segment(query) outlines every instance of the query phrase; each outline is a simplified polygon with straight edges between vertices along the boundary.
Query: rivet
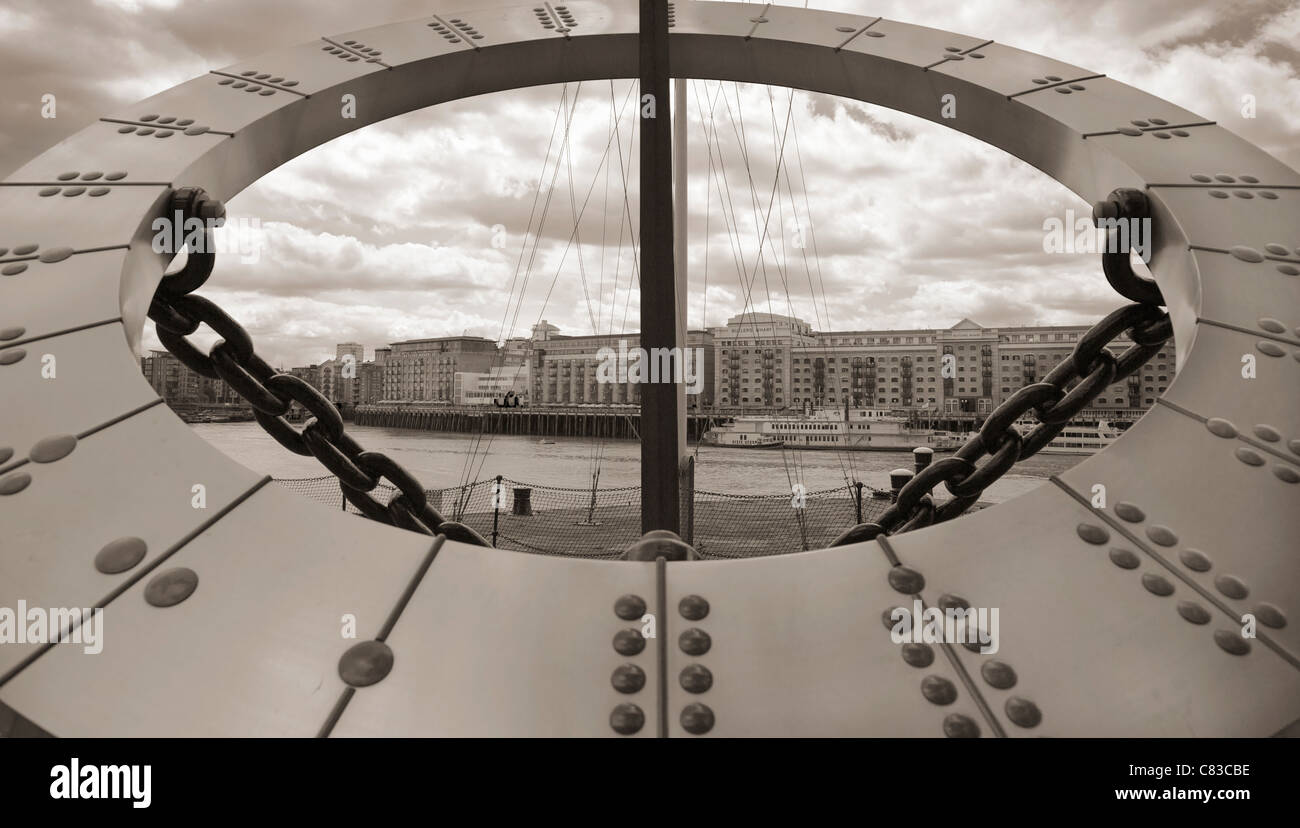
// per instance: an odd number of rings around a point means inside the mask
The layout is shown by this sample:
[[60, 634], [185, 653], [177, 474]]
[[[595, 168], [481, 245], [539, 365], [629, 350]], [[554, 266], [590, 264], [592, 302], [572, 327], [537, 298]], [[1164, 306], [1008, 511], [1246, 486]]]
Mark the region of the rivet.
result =
[[123, 171], [114, 171], [105, 175], [105, 180], [114, 181], [124, 179], [127, 175], [127, 173]]
[[711, 638], [705, 631], [697, 628], [689, 628], [681, 633], [679, 637], [679, 646], [682, 651], [693, 656], [701, 656], [708, 652], [711, 646]]
[[198, 126], [193, 126], [185, 129], [185, 134], [188, 136], [197, 136], [206, 133], [210, 129], [206, 126], [200, 125]]
[[1015, 672], [1011, 666], [1001, 661], [993, 660], [983, 664], [981, 668], [981, 675], [988, 684], [996, 689], [1005, 690], [1014, 687], [1018, 680]]
[[685, 707], [680, 716], [680, 722], [683, 729], [694, 735], [701, 735], [711, 730], [715, 723], [715, 717], [713, 711], [708, 706], [701, 703], [692, 703]]
[[1159, 545], [1167, 547], [1175, 546], [1178, 542], [1178, 539], [1174, 532], [1167, 527], [1162, 525], [1154, 525], [1147, 528], [1146, 533], [1150, 540]]
[[50, 197], [59, 194], [62, 190], [58, 187], [48, 187], [40, 190], [38, 194], [42, 197]]
[[72, 180], [78, 177], [79, 173], [78, 171], [69, 171], [61, 173], [57, 176], [57, 180], [62, 181], [67, 181]]
[[1149, 118], [1150, 122], [1155, 125], [1162, 126], [1167, 126], [1169, 122], [1166, 120], [1159, 118]]
[[1238, 432], [1234, 425], [1229, 421], [1224, 418], [1210, 418], [1206, 421], [1206, 425], [1209, 431], [1216, 436], [1223, 438], [1235, 438]]
[[1214, 640], [1223, 650], [1233, 655], [1247, 655], [1251, 649], [1250, 643], [1241, 637], [1240, 632], [1233, 630], [1221, 630], [1214, 631]]
[[1285, 275], [1293, 276], [1300, 275], [1300, 268], [1296, 268], [1295, 266], [1287, 264], [1281, 264], [1277, 266], [1277, 270]]
[[1163, 597], [1173, 594], [1174, 590], [1174, 586], [1167, 579], [1160, 575], [1155, 573], [1144, 573], [1142, 577], [1142, 584], [1148, 591], [1155, 595]]
[[949, 738], [978, 738], [980, 734], [979, 726], [970, 718], [961, 714], [950, 714], [943, 720], [943, 727], [944, 735]]
[[88, 190], [88, 196], [93, 197], [100, 197], [109, 193], [110, 189], [107, 187], [96, 187]]
[[39, 245], [30, 243], [17, 246], [12, 250], [12, 255], [23, 256], [29, 255], [39, 250]]
[[1260, 180], [1256, 177], [1251, 175], [1241, 175], [1239, 177], [1242, 182], [1252, 184], [1258, 184]]
[[712, 675], [708, 668], [699, 664], [689, 664], [681, 672], [679, 678], [681, 687], [688, 692], [697, 694], [705, 692], [711, 688], [713, 681]]
[[163, 571], [152, 578], [144, 590], [144, 599], [152, 606], [164, 608], [176, 605], [187, 599], [196, 589], [198, 582], [198, 575], [190, 568], [178, 567]]
[[866, 36], [874, 38], [879, 38], [886, 37], [884, 33], [876, 31], [866, 31]]
[[1275, 243], [1270, 243], [1265, 245], [1265, 250], [1271, 254], [1281, 256], [1290, 256], [1290, 251], [1286, 246]]
[[1260, 352], [1270, 356], [1277, 357], [1283, 356], [1285, 352], [1281, 346], [1272, 341], [1264, 340], [1257, 343], [1256, 347]]
[[154, 137], [158, 139], [163, 139], [171, 137], [175, 133], [171, 131], [159, 131]]
[[1300, 439], [1292, 439], [1288, 441], [1288, 448], [1291, 452], [1295, 454], [1300, 455]]
[[708, 601], [697, 595], [686, 595], [679, 602], [679, 612], [681, 616], [689, 620], [697, 621], [707, 617], [710, 607]]
[[0, 446], [0, 464], [6, 463], [13, 455], [13, 448]]
[[1188, 568], [1194, 571], [1201, 572], [1208, 572], [1212, 567], [1212, 562], [1204, 553], [1199, 550], [1189, 548], [1182, 551], [1180, 557], [1183, 564]]
[[919, 594], [924, 588], [925, 582], [923, 577], [920, 573], [906, 567], [898, 566], [891, 568], [888, 573], [888, 582], [896, 590], [902, 593], [910, 595]]
[[1225, 199], [1229, 198], [1228, 193], [1220, 190], [1209, 190], [1208, 193], [1211, 197], [1221, 199]]
[[1265, 462], [1263, 457], [1253, 450], [1245, 447], [1240, 447], [1235, 452], [1235, 456], [1242, 462], [1251, 466], [1262, 466]]
[[341, 657], [338, 664], [338, 674], [345, 683], [353, 687], [365, 687], [378, 683], [390, 673], [394, 663], [394, 655], [391, 649], [386, 643], [374, 640], [360, 642], [349, 648]]
[[1210, 177], [1203, 174], [1194, 174], [1190, 176], [1193, 180], [1202, 183], [1209, 183], [1213, 180]]
[[902, 646], [902, 658], [908, 665], [918, 668], [927, 668], [933, 663], [934, 659], [933, 649], [928, 645], [923, 643], [907, 643]]
[[1140, 565], [1140, 561], [1137, 555], [1130, 550], [1122, 548], [1111, 548], [1109, 552], [1109, 558], [1115, 565], [1128, 570], [1135, 569]]
[[[63, 246], [47, 249], [41, 252], [38, 258], [42, 263], [56, 263], [65, 260], [73, 255], [74, 251], [72, 247]], [[73, 188], [71, 189], [84, 191], [84, 188]]]
[[644, 650], [646, 641], [638, 629], [624, 629], [615, 634], [613, 644], [615, 651], [622, 655], [629, 656], [638, 654]]
[[1132, 120], [1130, 123], [1134, 126], [1141, 128], [1145, 128], [1151, 125], [1148, 121], [1138, 119], [1140, 120]]
[[1222, 594], [1229, 598], [1238, 600], [1246, 598], [1249, 592], [1248, 588], [1240, 578], [1229, 574], [1224, 574], [1219, 576], [1215, 580], [1215, 586]]
[[1256, 249], [1242, 245], [1231, 247], [1229, 252], [1235, 257], [1243, 261], [1251, 263], [1256, 263], [1263, 262], [1266, 257]]
[[[31, 476], [22, 472], [18, 472], [6, 476], [0, 479], [0, 495], [9, 495], [17, 493], [26, 488], [31, 483]], [[0, 353], [0, 357], [4, 356]]]
[[1129, 502], [1120, 502], [1115, 507], [1115, 513], [1122, 519], [1128, 522], [1136, 523], [1145, 520], [1145, 513], [1137, 506]]
[[106, 574], [116, 574], [127, 571], [137, 565], [145, 556], [147, 549], [145, 542], [137, 537], [123, 537], [106, 544], [97, 554], [94, 559], [94, 567], [100, 572]]
[[1221, 173], [1214, 176], [1219, 181], [1223, 183], [1235, 183], [1236, 180], [1233, 176]]
[[638, 596], [633, 594], [626, 594], [617, 599], [614, 609], [616, 616], [623, 620], [638, 620], [646, 613], [646, 602]]
[[638, 692], [644, 687], [646, 680], [646, 674], [640, 667], [634, 664], [628, 663], [616, 667], [611, 677], [611, 683], [615, 690], [621, 693], [629, 694]]
[[[14, 348], [0, 352], [0, 365], [10, 365], [22, 360], [26, 356], [26, 351], [21, 348]], [[11, 275], [6, 267], [4, 274]]]
[[637, 733], [644, 726], [645, 718], [644, 714], [640, 707], [635, 704], [624, 703], [616, 706], [611, 713], [609, 721], [611, 728], [616, 732], [622, 735], [631, 735]]
[[1119, 133], [1130, 137], [1138, 137], [1143, 134], [1140, 130], [1129, 127], [1120, 127], [1118, 130]]
[[1264, 424], [1259, 424], [1254, 427], [1254, 432], [1257, 437], [1267, 442], [1278, 442], [1282, 439], [1279, 432], [1271, 426]]
[[63, 190], [62, 195], [64, 197], [75, 197], [84, 193], [87, 188], [80, 186], [72, 187]]
[[159, 116], [156, 114], [147, 114], [142, 116], [141, 116], [140, 120], [146, 122], [155, 121]]
[[955, 610], [959, 609], [963, 610], [970, 609], [970, 603], [964, 598], [960, 596], [952, 594], [942, 594], [937, 601], [939, 608], [946, 610]]
[[1248, 191], [1242, 190], [1233, 190], [1233, 195], [1239, 198], [1247, 200], [1253, 199], [1254, 197], [1252, 193]]
[[1177, 612], [1182, 618], [1191, 623], [1198, 625], [1203, 625], [1209, 622], [1211, 617], [1208, 611], [1198, 603], [1187, 601], [1180, 601], [1177, 606]]
[[1278, 464], [1273, 467], [1273, 474], [1280, 480], [1286, 483], [1294, 484], [1300, 481], [1300, 472], [1289, 466]]
[[1023, 728], [1032, 728], [1041, 723], [1042, 715], [1036, 704], [1029, 700], [1018, 697], [1013, 697], [1008, 699], [1004, 707], [1007, 717], [1015, 724]]
[[898, 622], [894, 618], [894, 614], [899, 612], [908, 613], [909, 611], [901, 607], [896, 607], [882, 612], [881, 616], [882, 622], [887, 630], [892, 631]]
[[1085, 523], [1080, 523], [1077, 527], [1077, 532], [1080, 538], [1089, 543], [1099, 545], [1109, 542], [1109, 532], [1101, 526]]
[[25, 328], [16, 326], [7, 328], [0, 329], [0, 341], [3, 341], [15, 339], [21, 336], [25, 333]]
[[857, 30], [853, 27], [847, 26], [838, 26], [835, 31], [842, 33], [851, 33]]
[[1275, 629], [1280, 629], [1286, 626], [1286, 618], [1279, 608], [1274, 605], [1267, 603], [1260, 603], [1254, 611], [1254, 614], [1262, 625]]
[[65, 457], [73, 451], [77, 444], [77, 438], [73, 435], [58, 435], [42, 439], [34, 445], [29, 454], [30, 461], [37, 463], [49, 463], [54, 462]]
[[29, 269], [26, 263], [16, 263], [5, 266], [0, 272], [0, 274], [7, 276], [19, 275]]
[[956, 700], [957, 694], [955, 686], [947, 679], [940, 676], [931, 675], [926, 677], [922, 680], [921, 689], [924, 697], [929, 701], [937, 705], [948, 705]]

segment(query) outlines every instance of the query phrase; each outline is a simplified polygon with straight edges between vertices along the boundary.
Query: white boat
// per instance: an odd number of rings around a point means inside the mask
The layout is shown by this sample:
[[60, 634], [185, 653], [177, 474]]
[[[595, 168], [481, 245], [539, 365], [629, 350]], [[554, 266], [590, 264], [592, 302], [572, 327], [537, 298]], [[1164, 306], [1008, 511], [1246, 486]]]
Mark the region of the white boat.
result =
[[948, 432], [911, 426], [907, 419], [879, 409], [822, 409], [803, 415], [787, 415], [737, 416], [732, 423], [712, 428], [702, 436], [704, 444], [726, 447], [750, 447], [870, 451], [907, 451], [924, 446], [936, 451], [951, 451], [960, 447], [962, 438]]
[[[1124, 431], [1104, 418], [1092, 423], [1080, 423], [1072, 421], [1051, 441], [1038, 452], [1041, 454], [1074, 455], [1091, 455], [1110, 446]], [[1027, 421], [1017, 421], [1016, 426], [1023, 435], [1033, 428], [1035, 423]]]

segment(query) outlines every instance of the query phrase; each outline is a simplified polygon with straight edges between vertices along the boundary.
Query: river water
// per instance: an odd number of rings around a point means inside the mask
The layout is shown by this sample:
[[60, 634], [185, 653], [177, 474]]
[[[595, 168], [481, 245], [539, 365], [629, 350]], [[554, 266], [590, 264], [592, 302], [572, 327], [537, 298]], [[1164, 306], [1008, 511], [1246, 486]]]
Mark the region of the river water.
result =
[[[497, 475], [536, 485], [583, 488], [591, 486], [593, 452], [599, 447], [590, 438], [499, 435], [476, 443], [474, 435], [348, 425], [348, 433], [367, 449], [386, 453], [406, 467], [429, 489], [453, 487], [468, 481], [493, 479]], [[733, 494], [789, 494], [792, 483], [801, 482], [809, 492], [845, 486], [846, 477], [876, 488], [888, 489], [890, 470], [914, 465], [910, 452], [858, 452], [733, 449], [707, 446], [689, 447], [696, 456], [696, 489]], [[254, 423], [192, 424], [194, 431], [236, 461], [260, 473], [279, 478], [310, 478], [329, 474], [314, 458], [298, 456], [284, 449]], [[1000, 503], [1033, 489], [1085, 459], [1076, 455], [1038, 455], [1020, 463], [983, 493], [983, 500]], [[640, 485], [640, 445], [637, 441], [604, 440], [598, 485], [602, 488]]]

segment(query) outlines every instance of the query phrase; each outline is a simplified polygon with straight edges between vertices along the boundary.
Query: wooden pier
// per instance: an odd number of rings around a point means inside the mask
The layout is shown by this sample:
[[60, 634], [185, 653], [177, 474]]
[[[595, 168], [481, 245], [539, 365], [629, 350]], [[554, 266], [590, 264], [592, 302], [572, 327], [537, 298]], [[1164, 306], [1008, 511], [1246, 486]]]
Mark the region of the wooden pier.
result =
[[[589, 437], [604, 439], [641, 439], [641, 415], [639, 409], [574, 408], [570, 407], [502, 408], [482, 406], [456, 406], [425, 404], [376, 404], [359, 406], [352, 410], [352, 419], [357, 425], [399, 428], [446, 432], [510, 434], [544, 436]], [[731, 417], [692, 413], [687, 415], [687, 439], [695, 443], [710, 427], [731, 421]]]

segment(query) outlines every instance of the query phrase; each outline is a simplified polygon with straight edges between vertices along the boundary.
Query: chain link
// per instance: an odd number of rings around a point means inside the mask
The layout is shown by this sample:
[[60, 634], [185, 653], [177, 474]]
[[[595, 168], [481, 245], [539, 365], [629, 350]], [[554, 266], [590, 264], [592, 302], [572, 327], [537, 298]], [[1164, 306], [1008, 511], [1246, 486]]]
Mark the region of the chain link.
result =
[[[163, 277], [147, 311], [164, 346], [186, 366], [205, 377], [223, 380], [252, 407], [255, 420], [279, 443], [294, 454], [316, 457], [339, 481], [343, 496], [369, 519], [428, 535], [440, 534], [457, 541], [484, 546], [490, 545], [481, 535], [462, 523], [446, 520], [427, 500], [426, 492], [413, 475], [387, 454], [365, 450], [346, 433], [343, 418], [332, 402], [301, 377], [278, 372], [257, 355], [249, 332], [211, 300], [191, 294], [210, 277], [214, 261], [213, 253], [189, 250], [186, 266], [177, 274]], [[198, 188], [181, 188], [169, 202], [179, 222], [224, 215], [224, 208]], [[205, 324], [222, 337], [204, 354], [186, 338]], [[370, 496], [383, 479], [389, 481], [399, 492], [385, 505]], [[295, 401], [311, 415], [299, 432], [286, 418]], [[206, 251], [212, 251], [210, 230], [202, 236]]]
[[[1069, 356], [1040, 381], [1017, 390], [987, 417], [978, 432], [950, 457], [938, 460], [918, 472], [899, 490], [895, 503], [873, 522], [858, 524], [837, 537], [830, 546], [841, 546], [871, 540], [882, 535], [898, 534], [956, 518], [977, 502], [983, 491], [1016, 464], [1036, 454], [1062, 431], [1071, 418], [1088, 406], [1107, 386], [1127, 378], [1149, 360], [1173, 333], [1168, 313], [1153, 305], [1138, 303], [1124, 306], [1109, 314], [1082, 335]], [[1132, 343], [1118, 358], [1107, 347], [1126, 331]], [[942, 482], [953, 498], [936, 506], [930, 492]], [[1031, 413], [1038, 422], [1023, 436], [1013, 424]], [[987, 456], [982, 466], [976, 464]]]

